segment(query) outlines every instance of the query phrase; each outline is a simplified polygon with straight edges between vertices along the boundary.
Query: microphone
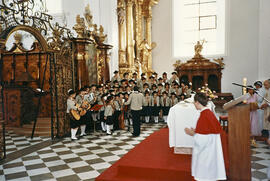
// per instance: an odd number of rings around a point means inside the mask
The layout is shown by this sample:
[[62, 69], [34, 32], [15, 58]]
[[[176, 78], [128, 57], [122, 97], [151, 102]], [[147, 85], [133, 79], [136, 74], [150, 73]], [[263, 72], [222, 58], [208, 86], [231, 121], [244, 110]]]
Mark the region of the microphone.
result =
[[257, 91], [257, 89], [251, 86], [247, 86], [235, 83], [231, 83], [234, 85], [246, 88], [251, 89]]

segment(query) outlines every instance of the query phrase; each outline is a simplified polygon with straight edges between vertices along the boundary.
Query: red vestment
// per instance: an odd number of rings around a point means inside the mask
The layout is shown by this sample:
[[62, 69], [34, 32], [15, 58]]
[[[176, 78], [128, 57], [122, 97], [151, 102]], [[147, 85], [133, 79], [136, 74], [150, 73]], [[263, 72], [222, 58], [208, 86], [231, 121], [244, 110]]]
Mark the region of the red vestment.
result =
[[221, 128], [220, 124], [217, 119], [213, 112], [209, 109], [206, 109], [201, 112], [201, 113], [196, 126], [195, 133], [202, 134], [220, 134], [222, 132], [222, 128]]

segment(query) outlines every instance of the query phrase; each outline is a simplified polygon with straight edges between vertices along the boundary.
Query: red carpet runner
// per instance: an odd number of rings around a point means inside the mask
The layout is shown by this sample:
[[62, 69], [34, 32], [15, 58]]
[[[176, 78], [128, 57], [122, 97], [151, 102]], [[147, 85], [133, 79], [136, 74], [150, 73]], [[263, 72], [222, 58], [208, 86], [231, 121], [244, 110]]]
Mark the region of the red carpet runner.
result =
[[173, 154], [173, 149], [169, 148], [168, 128], [165, 128], [152, 134], [114, 164], [100, 175], [100, 176], [96, 178], [96, 181], [157, 181], [187, 181], [192, 180], [191, 173], [191, 155], [179, 155]]

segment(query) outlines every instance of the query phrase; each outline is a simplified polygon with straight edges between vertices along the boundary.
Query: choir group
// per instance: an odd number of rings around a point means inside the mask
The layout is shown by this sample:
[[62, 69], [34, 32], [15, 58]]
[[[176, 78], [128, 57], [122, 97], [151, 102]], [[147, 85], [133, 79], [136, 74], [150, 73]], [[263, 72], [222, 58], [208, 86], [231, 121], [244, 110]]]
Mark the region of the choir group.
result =
[[115, 71], [111, 81], [107, 81], [105, 84], [86, 86], [82, 88], [77, 92], [70, 90], [68, 91], [69, 96], [67, 102], [67, 112], [70, 120], [71, 134], [71, 140], [77, 140], [76, 134], [79, 127], [81, 131], [80, 137], [86, 135], [86, 130], [90, 129], [90, 124], [99, 121], [101, 129], [108, 134], [112, 134], [113, 130], [123, 129], [127, 126], [131, 125], [132, 123], [129, 106], [124, 104], [128, 99], [129, 96], [136, 85], [144, 96], [143, 103], [143, 108], [141, 112], [141, 120], [147, 123], [152, 121], [157, 123], [161, 120], [167, 123], [167, 116], [170, 108], [180, 101], [190, 97], [191, 93], [192, 93], [191, 86], [188, 82], [180, 82], [176, 72], [173, 72], [170, 79], [167, 78], [167, 72], [162, 73], [162, 77], [158, 78], [158, 74], [154, 73], [147, 79], [145, 74], [143, 72], [139, 79], [137, 73], [133, 73], [131, 79], [129, 73], [124, 73], [123, 78], [121, 79], [118, 71]]

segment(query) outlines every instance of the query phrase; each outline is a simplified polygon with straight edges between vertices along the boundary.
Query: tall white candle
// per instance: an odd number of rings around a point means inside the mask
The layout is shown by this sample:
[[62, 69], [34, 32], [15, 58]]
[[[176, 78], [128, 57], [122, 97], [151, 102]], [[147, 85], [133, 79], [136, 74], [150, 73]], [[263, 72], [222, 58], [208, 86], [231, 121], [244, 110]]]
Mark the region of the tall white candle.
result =
[[[245, 76], [243, 79], [243, 85], [245, 86], [247, 86], [247, 78]], [[247, 91], [246, 87], [243, 87], [243, 91], [242, 89], [244, 95], [245, 93], [246, 95]]]

